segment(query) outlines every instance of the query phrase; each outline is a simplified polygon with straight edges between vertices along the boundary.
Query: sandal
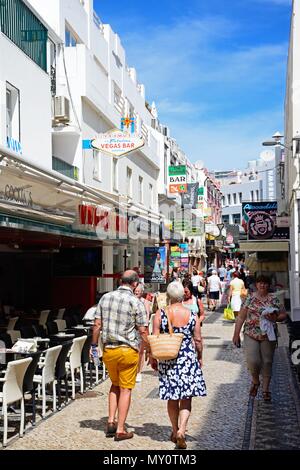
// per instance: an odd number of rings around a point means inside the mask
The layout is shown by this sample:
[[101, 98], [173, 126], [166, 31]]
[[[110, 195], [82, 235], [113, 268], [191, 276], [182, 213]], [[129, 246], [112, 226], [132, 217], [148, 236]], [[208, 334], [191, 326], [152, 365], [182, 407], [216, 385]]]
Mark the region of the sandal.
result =
[[113, 422], [109, 422], [107, 423], [106, 436], [107, 438], [111, 438], [115, 436], [117, 428], [117, 424]]
[[249, 396], [254, 397], [256, 397], [260, 384], [260, 382], [256, 383], [253, 383], [252, 381], [251, 387], [249, 392]]
[[176, 443], [176, 449], [186, 449], [187, 447], [186, 441], [184, 436], [179, 434], [177, 434]]
[[271, 392], [267, 391], [264, 391], [263, 394], [263, 398], [265, 402], [270, 402], [271, 400]]

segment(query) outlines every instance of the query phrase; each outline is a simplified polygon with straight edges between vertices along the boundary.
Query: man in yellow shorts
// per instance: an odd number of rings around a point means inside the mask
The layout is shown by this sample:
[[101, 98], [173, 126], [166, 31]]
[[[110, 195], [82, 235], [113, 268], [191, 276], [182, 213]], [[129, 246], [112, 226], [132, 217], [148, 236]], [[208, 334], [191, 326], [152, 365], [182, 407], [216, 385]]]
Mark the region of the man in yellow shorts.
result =
[[135, 297], [133, 291], [140, 281], [138, 275], [135, 271], [130, 270], [123, 272], [121, 286], [115, 291], [109, 292], [102, 297], [97, 307], [93, 332], [92, 348], [98, 345], [99, 334], [101, 329], [103, 348], [103, 359], [112, 383], [109, 394], [109, 414], [107, 426], [106, 437], [113, 437], [117, 441], [133, 438], [133, 433], [125, 431], [125, 423], [131, 402], [131, 391], [135, 385], [139, 359], [139, 345], [142, 337], [147, 343], [148, 328], [147, 323], [147, 316], [144, 304]]

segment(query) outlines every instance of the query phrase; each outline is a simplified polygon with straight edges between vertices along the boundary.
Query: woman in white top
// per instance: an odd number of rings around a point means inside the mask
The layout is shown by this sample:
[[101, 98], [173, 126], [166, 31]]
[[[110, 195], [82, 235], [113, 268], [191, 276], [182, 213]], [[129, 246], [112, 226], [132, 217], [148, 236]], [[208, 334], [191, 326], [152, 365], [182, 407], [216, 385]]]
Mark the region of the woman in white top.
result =
[[235, 317], [237, 317], [241, 308], [242, 302], [242, 295], [243, 291], [245, 288], [244, 282], [239, 278], [239, 274], [237, 272], [233, 272], [233, 279], [230, 283], [229, 298], [231, 302], [231, 307], [234, 313]]
[[208, 278], [207, 282], [208, 302], [208, 310], [216, 311], [214, 310], [216, 310], [217, 303], [220, 297], [220, 293], [222, 292], [222, 287], [220, 279], [217, 275], [217, 274], [216, 270], [212, 270], [212, 275]]
[[198, 297], [199, 293], [198, 288], [202, 279], [200, 275], [199, 275], [197, 270], [194, 267], [193, 271], [193, 275], [191, 276], [191, 280], [193, 287], [193, 295], [196, 297]]

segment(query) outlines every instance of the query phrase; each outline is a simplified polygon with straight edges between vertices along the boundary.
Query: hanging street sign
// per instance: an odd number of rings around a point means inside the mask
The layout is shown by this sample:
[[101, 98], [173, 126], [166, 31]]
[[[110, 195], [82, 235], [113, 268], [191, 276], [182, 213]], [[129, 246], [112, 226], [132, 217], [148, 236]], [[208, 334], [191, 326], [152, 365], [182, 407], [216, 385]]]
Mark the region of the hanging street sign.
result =
[[134, 134], [135, 132], [135, 118], [127, 116], [128, 117], [125, 117], [121, 118], [121, 131], [125, 130], [124, 129], [125, 126], [127, 129], [128, 130], [130, 126], [131, 132], [131, 134]]
[[186, 193], [188, 188], [187, 183], [186, 166], [184, 165], [180, 165], [176, 166], [169, 166], [168, 177], [168, 185], [169, 193], [173, 194], [180, 193]]
[[127, 132], [122, 131], [115, 129], [102, 134], [101, 134], [96, 138], [91, 141], [91, 147], [96, 150], [106, 153], [115, 157], [120, 157], [144, 146], [145, 144], [144, 139], [134, 134]]

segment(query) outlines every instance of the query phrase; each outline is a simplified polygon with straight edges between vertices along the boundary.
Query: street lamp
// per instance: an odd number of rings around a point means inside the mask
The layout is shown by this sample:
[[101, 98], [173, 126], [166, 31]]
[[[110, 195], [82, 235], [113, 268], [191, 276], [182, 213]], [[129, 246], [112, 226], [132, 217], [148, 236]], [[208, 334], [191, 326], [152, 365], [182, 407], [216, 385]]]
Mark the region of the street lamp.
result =
[[282, 140], [284, 136], [278, 132], [276, 132], [272, 137], [273, 140], [267, 141], [262, 142], [262, 145], [265, 146], [280, 146], [290, 151], [293, 151], [293, 142], [296, 141], [299, 143], [300, 139], [300, 136], [293, 137], [291, 142], [287, 145], [286, 145], [281, 142], [281, 138]]
[[279, 141], [271, 140], [273, 141], [266, 141], [262, 142], [262, 145], [265, 146], [278, 146], [278, 145], [283, 147], [289, 150], [291, 150], [294, 148], [291, 146], [289, 147], [283, 144]]

